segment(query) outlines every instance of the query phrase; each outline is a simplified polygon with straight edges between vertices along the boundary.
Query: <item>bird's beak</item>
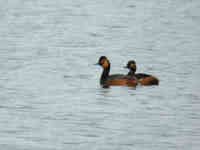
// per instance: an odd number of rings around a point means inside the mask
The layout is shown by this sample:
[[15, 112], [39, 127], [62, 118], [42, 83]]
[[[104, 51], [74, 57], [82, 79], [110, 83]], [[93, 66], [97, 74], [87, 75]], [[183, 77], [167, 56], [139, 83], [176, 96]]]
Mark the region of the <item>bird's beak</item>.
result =
[[125, 66], [123, 68], [127, 69], [129, 67]]
[[94, 65], [99, 65], [99, 63], [95, 63]]

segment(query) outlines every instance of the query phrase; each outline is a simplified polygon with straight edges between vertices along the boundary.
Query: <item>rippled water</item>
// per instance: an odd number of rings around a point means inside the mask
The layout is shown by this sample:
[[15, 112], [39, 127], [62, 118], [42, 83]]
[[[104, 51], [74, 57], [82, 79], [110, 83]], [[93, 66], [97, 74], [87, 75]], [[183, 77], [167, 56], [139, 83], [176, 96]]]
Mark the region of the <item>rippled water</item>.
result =
[[[75, 150], [79, 149], [118, 150], [159, 150], [164, 149], [199, 150], [200, 144], [200, 84], [199, 77], [200, 71], [199, 67], [200, 63], [200, 2], [196, 0], [168, 0], [164, 1], [158, 0], [151, 1], [139, 0], [118, 0], [114, 1], [102, 0], [75, 0], [61, 0], [57, 1], [41, 0], [0, 0], [0, 7], [0, 129], [0, 144], [2, 149], [7, 150], [56, 150], [62, 150], [66, 149]], [[104, 89], [99, 86], [99, 79], [102, 69], [93, 65], [101, 55], [106, 55], [112, 63], [111, 73], [128, 73], [123, 67], [129, 59], [136, 59], [138, 71], [153, 74], [161, 80], [159, 86], [133, 88], [129, 87], [112, 87], [108, 89]]]

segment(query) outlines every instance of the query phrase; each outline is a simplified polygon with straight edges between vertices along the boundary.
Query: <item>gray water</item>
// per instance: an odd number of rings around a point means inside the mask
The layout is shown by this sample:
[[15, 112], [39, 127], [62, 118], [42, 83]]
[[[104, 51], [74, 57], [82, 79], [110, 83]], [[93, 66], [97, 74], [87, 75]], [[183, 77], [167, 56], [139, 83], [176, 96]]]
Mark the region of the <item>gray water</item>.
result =
[[[200, 82], [199, 78], [200, 70], [200, 1], [196, 0], [94, 0], [59, 0], [55, 1], [43, 0], [0, 0], [0, 146], [2, 150], [134, 150], [199, 150], [200, 144]], [[106, 55], [111, 63], [111, 73], [128, 73], [123, 67], [129, 59], [136, 59], [138, 71], [152, 74], [160, 79], [160, 85], [156, 86], [131, 88], [132, 87], [113, 87], [106, 89], [100, 88], [99, 81], [102, 69], [95, 65], [101, 55]]]

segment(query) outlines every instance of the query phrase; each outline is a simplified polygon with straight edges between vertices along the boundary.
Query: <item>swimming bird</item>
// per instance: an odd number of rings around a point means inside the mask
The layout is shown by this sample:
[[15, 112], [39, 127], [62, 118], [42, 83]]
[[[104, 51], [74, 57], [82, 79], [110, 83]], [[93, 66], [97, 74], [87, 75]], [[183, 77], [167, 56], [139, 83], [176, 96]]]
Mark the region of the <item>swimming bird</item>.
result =
[[136, 73], [136, 68], [137, 70], [136, 63], [134, 60], [130, 60], [125, 67], [126, 68], [130, 69], [129, 70], [129, 74], [128, 72], [127, 77], [136, 77], [138, 81], [141, 85], [157, 85], [159, 84], [159, 80], [154, 76], [148, 74], [142, 73]]
[[125, 75], [121, 74], [117, 74], [109, 75], [110, 71], [111, 65], [109, 61], [106, 56], [101, 56], [98, 61], [97, 65], [100, 65], [103, 69], [103, 71], [101, 75], [100, 81], [100, 85], [104, 86], [102, 87], [107, 87], [115, 85], [116, 86], [135, 86], [137, 85], [137, 81], [132, 79], [133, 78], [128, 77]]

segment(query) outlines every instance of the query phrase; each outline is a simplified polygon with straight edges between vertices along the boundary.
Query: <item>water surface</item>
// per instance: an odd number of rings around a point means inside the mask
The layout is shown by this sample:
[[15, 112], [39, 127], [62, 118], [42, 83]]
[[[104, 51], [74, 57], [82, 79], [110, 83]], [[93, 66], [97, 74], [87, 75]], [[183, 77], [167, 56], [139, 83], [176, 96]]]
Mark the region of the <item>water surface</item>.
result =
[[[199, 67], [200, 63], [200, 26], [200, 2], [194, 0], [190, 1], [182, 0], [153, 1], [137, 0], [116, 1], [98, 0], [89, 1], [85, 0], [65, 0], [53, 1], [45, 0], [41, 1], [37, 0], [1, 0], [0, 5], [0, 108], [0, 145], [5, 150], [15, 150], [29, 149], [46, 150], [83, 149], [114, 150], [118, 149], [131, 150], [158, 150], [163, 149], [168, 150], [198, 150], [200, 146], [200, 96], [199, 92], [200, 86], [199, 78], [200, 71]], [[105, 55], [111, 60], [111, 73], [128, 73], [123, 67], [129, 59], [135, 59], [138, 67], [138, 72], [143, 72], [155, 75], [160, 79], [160, 86], [130, 88], [132, 87], [112, 87], [108, 89], [104, 89], [99, 86], [99, 80], [102, 69], [93, 65], [101, 55]]]

